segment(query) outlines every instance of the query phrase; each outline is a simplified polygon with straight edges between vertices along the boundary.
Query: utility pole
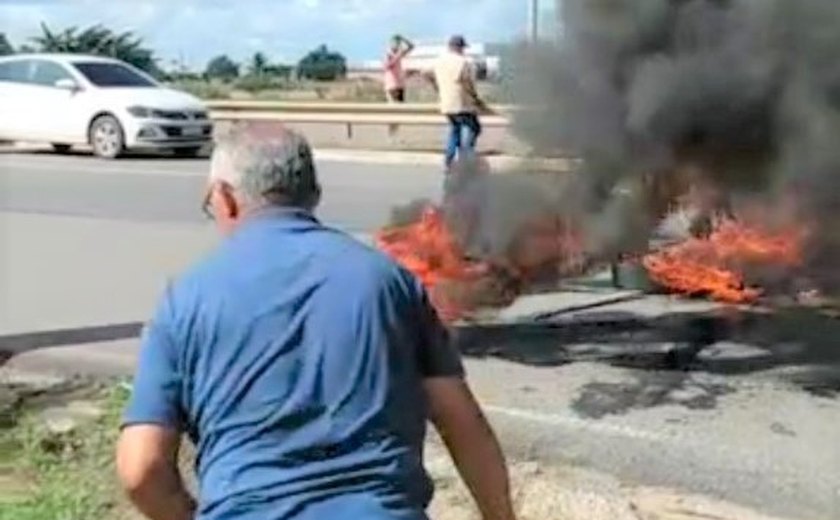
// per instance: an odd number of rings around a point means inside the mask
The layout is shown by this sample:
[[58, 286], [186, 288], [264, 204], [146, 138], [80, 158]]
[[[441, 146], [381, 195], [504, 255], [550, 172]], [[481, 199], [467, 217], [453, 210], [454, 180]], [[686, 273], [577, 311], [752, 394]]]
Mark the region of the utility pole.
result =
[[527, 0], [529, 4], [528, 7], [528, 37], [531, 42], [537, 42], [539, 35], [539, 0]]

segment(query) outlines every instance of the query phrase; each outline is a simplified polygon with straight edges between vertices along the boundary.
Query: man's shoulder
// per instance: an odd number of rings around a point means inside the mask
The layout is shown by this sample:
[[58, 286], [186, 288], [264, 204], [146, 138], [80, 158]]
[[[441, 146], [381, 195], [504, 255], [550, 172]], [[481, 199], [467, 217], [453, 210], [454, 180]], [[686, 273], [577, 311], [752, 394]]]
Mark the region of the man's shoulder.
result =
[[362, 241], [340, 232], [334, 239], [342, 246], [334, 251], [340, 253], [334, 256], [334, 261], [330, 262], [327, 268], [332, 278], [340, 284], [349, 283], [361, 294], [370, 296], [374, 293], [381, 295], [386, 293], [392, 296], [399, 295], [400, 298], [415, 299], [421, 296], [422, 287], [418, 279], [412, 273], [391, 257], [367, 241]]
[[[360, 291], [364, 288], [374, 291], [387, 290], [415, 294], [419, 287], [419, 283], [412, 274], [389, 256], [373, 246], [339, 230], [323, 227], [317, 231], [318, 238], [309, 242], [310, 254], [309, 266], [321, 276], [341, 284], [350, 283]], [[169, 285], [169, 294], [171, 302], [182, 310], [203, 305], [221, 295], [228, 294], [237, 287], [237, 280], [241, 279], [241, 271], [253, 269], [252, 265], [242, 261], [242, 255], [235, 250], [235, 244], [222, 243], [191, 267], [173, 279]]]
[[447, 65], [467, 63], [469, 62], [468, 58], [464, 55], [453, 52], [446, 52], [442, 54], [438, 59], [440, 63], [449, 64]]
[[471, 66], [469, 60], [464, 56], [453, 53], [447, 53], [440, 56], [435, 63], [435, 70], [441, 73], [458, 75], [465, 67]]
[[223, 244], [218, 245], [203, 257], [197, 260], [193, 264], [170, 279], [168, 286], [168, 293], [171, 301], [175, 306], [192, 305], [201, 301], [209, 289], [222, 282], [228, 268], [229, 262], [224, 262], [227, 255], [226, 249]]
[[359, 273], [369, 274], [382, 281], [395, 280], [403, 280], [412, 275], [397, 262], [385, 253], [371, 245], [348, 235], [341, 233], [335, 239], [340, 245], [341, 261], [335, 264], [339, 271], [345, 272], [341, 267], [348, 267], [348, 274]]

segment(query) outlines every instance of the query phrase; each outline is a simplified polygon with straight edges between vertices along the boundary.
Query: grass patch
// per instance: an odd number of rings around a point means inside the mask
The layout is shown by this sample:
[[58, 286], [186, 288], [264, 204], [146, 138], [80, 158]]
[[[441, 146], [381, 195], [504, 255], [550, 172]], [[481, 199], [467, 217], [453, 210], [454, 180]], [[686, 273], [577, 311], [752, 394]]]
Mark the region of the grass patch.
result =
[[67, 432], [56, 433], [47, 426], [39, 406], [24, 406], [11, 426], [0, 430], [0, 520], [90, 520], [122, 517], [115, 513], [120, 496], [116, 483], [113, 452], [122, 410], [128, 397], [128, 391], [120, 387], [94, 389], [84, 400], [101, 406], [101, 415], [88, 421], [80, 421], [77, 427]]

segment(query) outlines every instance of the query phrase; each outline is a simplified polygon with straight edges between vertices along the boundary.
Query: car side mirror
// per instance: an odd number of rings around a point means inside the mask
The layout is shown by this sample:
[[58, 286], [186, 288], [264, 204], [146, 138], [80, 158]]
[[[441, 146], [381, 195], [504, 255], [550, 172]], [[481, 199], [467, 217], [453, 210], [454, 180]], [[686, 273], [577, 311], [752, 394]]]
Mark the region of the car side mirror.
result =
[[57, 88], [69, 91], [74, 93], [82, 90], [79, 84], [75, 80], [67, 78], [57, 80], [54, 85]]

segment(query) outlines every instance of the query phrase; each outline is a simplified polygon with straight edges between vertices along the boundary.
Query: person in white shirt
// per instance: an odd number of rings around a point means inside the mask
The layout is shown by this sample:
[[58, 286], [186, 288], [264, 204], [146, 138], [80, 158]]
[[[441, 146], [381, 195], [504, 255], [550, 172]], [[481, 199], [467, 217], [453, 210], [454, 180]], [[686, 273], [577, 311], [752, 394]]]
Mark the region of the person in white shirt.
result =
[[458, 154], [474, 154], [482, 129], [479, 119], [479, 113], [487, 110], [487, 106], [477, 93], [474, 70], [465, 54], [467, 43], [463, 36], [457, 35], [450, 38], [447, 51], [438, 60], [434, 69], [434, 83], [439, 93], [440, 109], [449, 121], [449, 126], [445, 157], [445, 165], [448, 172]]

